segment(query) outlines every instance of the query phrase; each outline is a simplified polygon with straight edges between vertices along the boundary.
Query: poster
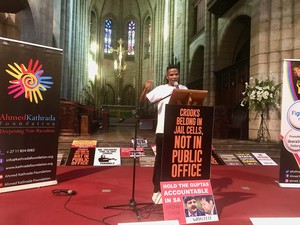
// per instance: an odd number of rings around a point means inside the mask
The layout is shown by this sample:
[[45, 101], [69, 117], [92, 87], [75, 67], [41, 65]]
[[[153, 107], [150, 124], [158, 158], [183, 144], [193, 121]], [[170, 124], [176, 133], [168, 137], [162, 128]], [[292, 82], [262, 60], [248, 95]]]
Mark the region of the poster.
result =
[[219, 157], [224, 163], [226, 165], [234, 166], [235, 165], [243, 165], [243, 163], [237, 158], [235, 154], [231, 153], [217, 153], [217, 154]]
[[279, 183], [281, 187], [300, 187], [300, 98], [300, 60], [286, 59], [283, 63], [282, 95], [281, 114], [281, 136], [280, 134], [281, 141], [280, 164], [280, 168]]
[[212, 143], [212, 137], [213, 117], [214, 111], [213, 107], [196, 106], [186, 107], [188, 106], [166, 105], [166, 113], [169, 117], [166, 117], [165, 124], [162, 161], [164, 162], [162, 166], [162, 181], [169, 181], [174, 180], [210, 179], [210, 174]]
[[238, 159], [245, 165], [261, 165], [255, 158], [251, 153], [237, 153], [235, 154]]
[[94, 166], [117, 166], [121, 165], [120, 148], [115, 148], [109, 147], [105, 148], [101, 147], [97, 147], [95, 151], [94, 164]]
[[0, 106], [0, 185], [0, 193], [56, 184], [56, 174], [60, 105], [59, 107], [60, 93], [60, 84], [62, 56], [62, 50], [4, 38], [0, 38], [0, 93], [1, 97]]
[[81, 147], [95, 148], [97, 145], [97, 140], [90, 140], [80, 139], [76, 139], [72, 141], [72, 145], [71, 146], [72, 148]]
[[[212, 221], [217, 221], [218, 217], [210, 182], [210, 172], [212, 149], [212, 132], [214, 111], [213, 107], [195, 106], [166, 105], [166, 113], [168, 116], [165, 120], [165, 125], [163, 145], [162, 163], [162, 176], [161, 189], [164, 215], [164, 219], [178, 219], [181, 223], [196, 223]], [[200, 207], [202, 198], [211, 199], [211, 206], [215, 209], [212, 216], [209, 212], [205, 213], [204, 207]]]
[[94, 161], [95, 149], [97, 145], [97, 140], [76, 139], [72, 142], [71, 146], [67, 160], [66, 165], [71, 166], [93, 166]]
[[136, 157], [145, 156], [144, 148], [142, 147], [136, 147], [136, 149], [133, 147], [121, 147], [121, 157], [134, 157], [134, 156]]
[[94, 162], [95, 151], [95, 147], [92, 147], [79, 146], [75, 147], [71, 147], [67, 160], [66, 165], [69, 166], [93, 166]]
[[265, 153], [252, 153], [253, 156], [259, 161], [261, 165], [268, 166], [277, 165], [277, 163], [276, 162], [272, 160], [272, 158]]
[[189, 181], [166, 181], [161, 183], [162, 199], [163, 203], [164, 219], [167, 220], [174, 219], [178, 219], [181, 224], [206, 222], [217, 221], [219, 220], [216, 206], [211, 186], [210, 180], [193, 180]]

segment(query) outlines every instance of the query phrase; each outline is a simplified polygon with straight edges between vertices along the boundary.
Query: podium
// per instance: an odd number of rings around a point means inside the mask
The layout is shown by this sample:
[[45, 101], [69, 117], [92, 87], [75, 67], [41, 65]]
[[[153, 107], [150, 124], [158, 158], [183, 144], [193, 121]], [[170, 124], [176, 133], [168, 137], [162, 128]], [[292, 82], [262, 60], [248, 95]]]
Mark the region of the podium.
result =
[[213, 196], [210, 180], [211, 152], [213, 128], [214, 107], [207, 106], [203, 106], [203, 102], [207, 94], [207, 91], [199, 90], [185, 90], [175, 89], [171, 95], [169, 104], [166, 105], [163, 144], [161, 176], [161, 186], [164, 214], [164, 219], [171, 219], [178, 218], [181, 223], [189, 223], [213, 221], [217, 221], [218, 217], [217, 213], [208, 217], [190, 218], [186, 218], [186, 213], [187, 209], [183, 199], [188, 196], [192, 196], [197, 199], [199, 210], [201, 210], [200, 203], [201, 197]]

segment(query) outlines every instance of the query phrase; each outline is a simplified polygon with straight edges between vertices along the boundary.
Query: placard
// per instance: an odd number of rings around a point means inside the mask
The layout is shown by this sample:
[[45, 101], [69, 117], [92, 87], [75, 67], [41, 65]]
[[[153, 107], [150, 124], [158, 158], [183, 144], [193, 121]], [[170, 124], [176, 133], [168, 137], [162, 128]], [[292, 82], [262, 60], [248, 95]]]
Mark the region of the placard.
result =
[[94, 166], [117, 166], [121, 165], [120, 148], [116, 148], [106, 147], [108, 148], [97, 147], [95, 151], [94, 164]]
[[235, 153], [236, 157], [245, 165], [260, 165], [260, 164], [254, 157], [251, 153]]
[[243, 163], [234, 155], [236, 154], [230, 153], [216, 153], [219, 157], [224, 163], [226, 165], [234, 166], [235, 165], [243, 165]]
[[278, 164], [274, 161], [273, 160], [272, 158], [265, 153], [252, 153], [252, 154], [261, 164], [262, 165], [269, 166], [273, 165], [277, 165]]
[[217, 209], [213, 195], [210, 180], [191, 180], [189, 181], [169, 181], [161, 182], [162, 201], [163, 203], [164, 219], [170, 220], [173, 219], [179, 219], [180, 224], [191, 223], [196, 223], [213, 221], [217, 221], [219, 220], [217, 212]]
[[120, 149], [121, 153], [121, 157], [124, 157], [145, 156], [144, 148], [142, 147], [136, 147], [136, 149], [133, 147], [121, 147]]
[[162, 180], [165, 181], [210, 179], [210, 175], [212, 138], [212, 128], [214, 111], [214, 107], [200, 106], [190, 106], [166, 105], [166, 115], [168, 115], [165, 120], [162, 162], [164, 162], [162, 166]]

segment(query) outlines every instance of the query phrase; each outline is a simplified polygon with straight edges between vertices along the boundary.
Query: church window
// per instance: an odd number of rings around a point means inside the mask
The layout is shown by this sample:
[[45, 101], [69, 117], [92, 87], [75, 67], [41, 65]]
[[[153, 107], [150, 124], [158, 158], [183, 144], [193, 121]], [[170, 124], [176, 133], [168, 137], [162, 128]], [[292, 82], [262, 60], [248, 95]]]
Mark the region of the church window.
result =
[[133, 21], [129, 21], [128, 26], [128, 55], [133, 55], [135, 54], [134, 50], [135, 42], [135, 28], [136, 30], [135, 22]]
[[110, 51], [112, 40], [112, 28], [113, 26], [112, 21], [111, 19], [108, 19], [106, 20], [105, 21], [104, 39], [104, 53], [110, 53]]

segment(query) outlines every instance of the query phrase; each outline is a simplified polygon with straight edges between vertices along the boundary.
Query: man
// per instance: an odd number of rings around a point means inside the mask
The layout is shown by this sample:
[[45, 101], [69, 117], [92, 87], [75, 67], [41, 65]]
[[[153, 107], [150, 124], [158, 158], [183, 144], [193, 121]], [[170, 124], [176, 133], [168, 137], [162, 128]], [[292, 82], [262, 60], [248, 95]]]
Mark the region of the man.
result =
[[204, 216], [205, 214], [202, 210], [198, 209], [198, 206], [197, 201], [195, 196], [188, 196], [184, 197], [184, 202], [186, 206], [185, 212], [185, 216], [187, 217]]
[[156, 154], [153, 175], [154, 192], [152, 198], [155, 204], [162, 204], [161, 195], [160, 183], [161, 179], [161, 160], [162, 156], [163, 136], [164, 131], [165, 111], [165, 105], [169, 102], [172, 91], [176, 88], [183, 89], [187, 89], [187, 87], [178, 84], [179, 80], [179, 68], [173, 65], [169, 65], [166, 70], [166, 77], [167, 83], [163, 85], [159, 85], [149, 92], [150, 88], [153, 84], [153, 80], [149, 80], [145, 82], [143, 90], [140, 97], [140, 102], [144, 102], [147, 98], [152, 104], [157, 103], [157, 116], [156, 139]]
[[213, 197], [212, 195], [204, 195], [206, 196], [201, 196], [200, 199], [201, 206], [205, 213], [205, 215], [214, 215], [216, 214], [216, 210], [214, 202]]

